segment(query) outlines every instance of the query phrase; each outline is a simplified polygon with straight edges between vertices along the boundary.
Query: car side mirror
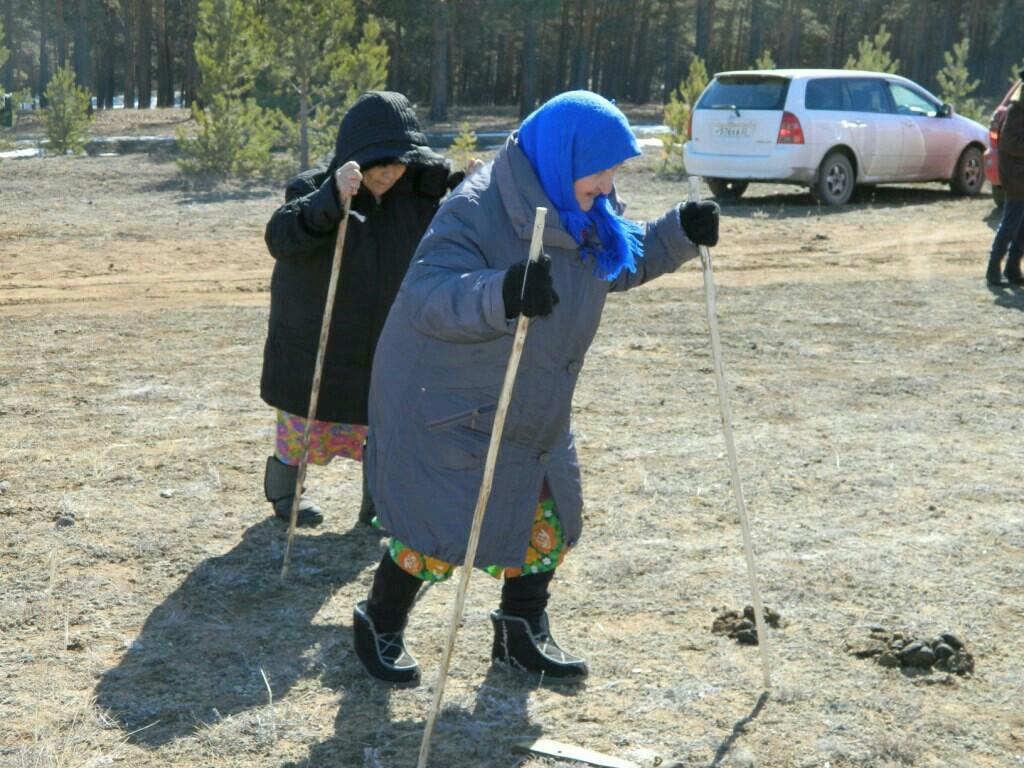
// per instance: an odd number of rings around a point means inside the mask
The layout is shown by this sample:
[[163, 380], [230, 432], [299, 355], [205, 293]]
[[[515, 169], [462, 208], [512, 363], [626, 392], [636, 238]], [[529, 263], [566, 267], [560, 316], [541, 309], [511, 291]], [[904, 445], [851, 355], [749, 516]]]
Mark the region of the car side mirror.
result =
[[938, 111], [938, 116], [945, 118], [951, 117], [953, 114], [953, 107], [947, 103], [943, 103]]

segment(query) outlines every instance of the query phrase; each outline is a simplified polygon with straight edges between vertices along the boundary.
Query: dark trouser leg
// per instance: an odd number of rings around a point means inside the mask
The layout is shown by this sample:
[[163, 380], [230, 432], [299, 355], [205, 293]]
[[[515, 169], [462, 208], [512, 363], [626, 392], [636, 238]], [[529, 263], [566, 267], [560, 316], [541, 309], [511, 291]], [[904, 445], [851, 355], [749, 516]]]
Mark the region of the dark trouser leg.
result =
[[[1001, 285], [1000, 270], [1000, 265], [1009, 248], [1019, 242], [1021, 227], [1024, 220], [1024, 200], [1015, 200], [1007, 199], [1004, 203], [1003, 215], [992, 243], [986, 279], [992, 285]], [[1016, 263], [1019, 270], [1019, 257]]]
[[494, 630], [494, 642], [492, 648], [492, 659], [509, 665], [514, 668], [541, 675], [550, 682], [579, 682], [587, 676], [588, 670], [585, 660], [563, 650], [552, 637], [545, 608], [549, 598], [548, 586], [554, 575], [554, 570], [544, 573], [508, 578], [503, 585], [500, 609], [491, 613]]
[[372, 676], [389, 682], [408, 683], [418, 680], [420, 673], [418, 664], [405, 648], [403, 633], [407, 619], [422, 581], [404, 571], [395, 564], [389, 553], [385, 552], [375, 574], [369, 598], [357, 604], [353, 617], [353, 632], [357, 656]]
[[376, 514], [374, 504], [368, 490], [368, 482], [366, 472], [365, 451], [367, 443], [363, 442], [364, 456], [362, 463], [362, 496], [358, 520], [361, 524], [370, 525]]

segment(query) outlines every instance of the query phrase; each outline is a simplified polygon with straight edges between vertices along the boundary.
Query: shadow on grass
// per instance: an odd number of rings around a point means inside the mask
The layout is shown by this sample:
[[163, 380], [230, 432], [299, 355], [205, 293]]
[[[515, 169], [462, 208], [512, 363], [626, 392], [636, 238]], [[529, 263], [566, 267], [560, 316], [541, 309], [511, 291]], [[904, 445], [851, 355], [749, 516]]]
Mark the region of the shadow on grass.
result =
[[[454, 702], [443, 706], [435, 724], [430, 751], [430, 764], [462, 768], [489, 765], [512, 765], [522, 758], [514, 747], [524, 742], [532, 742], [542, 736], [542, 726], [529, 722], [528, 699], [535, 686], [531, 680], [501, 665], [492, 665], [476, 691], [471, 709], [466, 702]], [[282, 768], [320, 768], [324, 766], [411, 766], [416, 765], [429, 706], [425, 699], [422, 717], [416, 720], [390, 721], [389, 700], [394, 687], [369, 678], [353, 657], [332, 684], [345, 687], [331, 738], [312, 747], [307, 758], [299, 762], [286, 763]], [[569, 697], [583, 690], [582, 686], [550, 689]], [[425, 685], [431, 684], [435, 670], [425, 670]]]
[[149, 615], [141, 632], [116, 666], [102, 675], [95, 690], [97, 702], [129, 735], [128, 742], [153, 748], [192, 734], [235, 713], [268, 704], [265, 674], [278, 701], [302, 677], [319, 675], [332, 647], [350, 642], [350, 631], [313, 623], [315, 616], [336, 590], [353, 581], [378, 558], [377, 533], [365, 528], [295, 538], [289, 578], [282, 581], [280, 572], [286, 528], [272, 517], [247, 529], [238, 545], [222, 556], [205, 560]]
[[998, 287], [989, 285], [988, 288], [994, 297], [994, 304], [1007, 309], [1015, 309], [1019, 311], [1024, 311], [1024, 286], [1018, 285], [1013, 285]]
[[736, 741], [743, 733], [747, 725], [754, 721], [763, 709], [770, 695], [766, 690], [760, 696], [751, 712], [736, 722], [729, 734], [718, 747], [709, 768], [718, 768], [729, 754]]

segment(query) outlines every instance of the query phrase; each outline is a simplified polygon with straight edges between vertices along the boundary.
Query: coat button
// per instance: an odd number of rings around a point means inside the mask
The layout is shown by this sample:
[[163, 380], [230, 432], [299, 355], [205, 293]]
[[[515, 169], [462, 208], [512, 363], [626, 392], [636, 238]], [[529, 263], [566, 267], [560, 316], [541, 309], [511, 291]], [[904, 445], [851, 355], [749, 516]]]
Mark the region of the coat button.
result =
[[547, 464], [550, 459], [550, 454], [546, 452], [540, 454], [538, 458], [539, 463], [543, 465]]
[[582, 363], [578, 361], [571, 361], [567, 366], [567, 371], [572, 374], [575, 375], [579, 373], [582, 367]]

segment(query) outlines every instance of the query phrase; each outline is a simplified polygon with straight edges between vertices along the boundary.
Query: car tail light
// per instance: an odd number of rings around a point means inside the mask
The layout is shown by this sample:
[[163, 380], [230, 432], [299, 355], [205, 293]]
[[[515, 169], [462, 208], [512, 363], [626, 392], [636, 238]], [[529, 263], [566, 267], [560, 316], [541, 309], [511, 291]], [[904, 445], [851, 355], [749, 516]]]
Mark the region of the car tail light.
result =
[[804, 144], [804, 137], [799, 119], [792, 112], [785, 111], [783, 114], [777, 138], [777, 144]]
[[692, 141], [693, 135], [692, 129], [693, 117], [693, 111], [692, 106], [688, 114], [687, 125], [687, 139]]
[[994, 142], [998, 140], [999, 136], [999, 131], [994, 129], [989, 131], [990, 140]]

